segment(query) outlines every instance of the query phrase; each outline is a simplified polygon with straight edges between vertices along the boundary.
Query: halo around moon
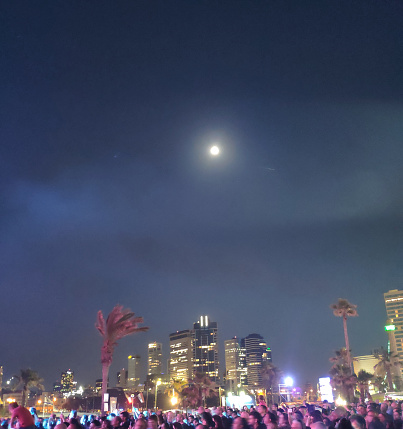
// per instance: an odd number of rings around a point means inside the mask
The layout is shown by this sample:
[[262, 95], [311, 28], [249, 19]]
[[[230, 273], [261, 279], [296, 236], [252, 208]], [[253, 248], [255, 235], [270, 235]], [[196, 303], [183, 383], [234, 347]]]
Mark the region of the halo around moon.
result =
[[220, 151], [220, 148], [217, 146], [215, 145], [209, 148], [211, 149], [209, 150], [211, 155], [214, 156], [215, 156], [219, 155]]

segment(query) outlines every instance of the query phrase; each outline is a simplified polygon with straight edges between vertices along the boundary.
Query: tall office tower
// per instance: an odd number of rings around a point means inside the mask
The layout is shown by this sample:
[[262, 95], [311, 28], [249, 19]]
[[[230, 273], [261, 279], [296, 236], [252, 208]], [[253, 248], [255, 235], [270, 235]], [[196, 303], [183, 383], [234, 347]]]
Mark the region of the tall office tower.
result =
[[3, 367], [4, 366], [0, 365], [0, 393], [2, 389], [3, 375]]
[[60, 392], [64, 394], [67, 393], [72, 392], [74, 388], [74, 372], [69, 369], [69, 370], [66, 371], [61, 373], [61, 387]]
[[225, 373], [226, 377], [226, 389], [232, 392], [236, 392], [238, 394], [241, 388], [247, 384], [247, 375], [246, 356], [245, 349], [241, 347], [240, 341], [236, 336], [230, 340], [226, 340], [224, 343], [225, 347], [225, 363], [226, 369]]
[[194, 332], [191, 330], [181, 330], [183, 331], [178, 331], [169, 335], [170, 345], [169, 374], [169, 378], [178, 381], [187, 381], [192, 378], [193, 372], [194, 346]]
[[148, 344], [148, 376], [161, 376], [162, 372], [162, 343], [153, 342]]
[[117, 373], [117, 387], [120, 387], [125, 388], [127, 385], [128, 371], [123, 368], [118, 372]]
[[242, 346], [244, 343], [246, 354], [247, 376], [248, 389], [257, 389], [262, 387], [262, 378], [261, 371], [264, 362], [271, 362], [271, 349], [267, 347], [267, 344], [263, 338], [263, 337], [258, 334], [254, 333], [249, 335], [242, 340]]
[[392, 352], [397, 354], [401, 369], [403, 369], [403, 291], [395, 290], [391, 290], [384, 294], [384, 297], [387, 315], [387, 326], [384, 328], [387, 330], [389, 338], [389, 350]]
[[140, 381], [140, 372], [139, 374], [140, 366], [140, 356], [138, 355], [129, 355], [128, 358], [127, 382], [127, 388], [132, 388], [137, 387]]
[[201, 373], [209, 376], [212, 381], [218, 382], [219, 380], [218, 340], [218, 330], [216, 322], [210, 322], [207, 316], [201, 316], [199, 322], [194, 323], [194, 336], [195, 340], [194, 345], [194, 363], [193, 367], [195, 372]]

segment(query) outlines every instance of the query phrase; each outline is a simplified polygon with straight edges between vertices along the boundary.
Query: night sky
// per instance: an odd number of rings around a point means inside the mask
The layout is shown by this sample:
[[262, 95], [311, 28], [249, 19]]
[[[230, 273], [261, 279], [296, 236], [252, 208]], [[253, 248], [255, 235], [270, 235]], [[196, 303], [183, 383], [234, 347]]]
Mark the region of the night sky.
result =
[[[70, 367], [82, 385], [101, 377], [100, 352], [101, 339], [94, 326], [98, 309], [108, 313], [118, 302], [143, 317], [149, 332], [123, 339], [118, 345], [110, 375], [113, 385], [117, 369], [127, 366], [128, 354], [141, 354], [145, 374], [147, 341], [161, 341], [168, 360], [168, 334], [191, 327], [202, 313], [219, 324], [221, 374], [224, 370], [223, 340], [258, 332], [272, 348], [274, 363], [303, 384], [327, 373], [330, 355], [344, 344], [342, 320], [334, 317], [329, 306], [341, 296], [358, 305], [359, 317], [348, 320], [353, 355], [369, 354], [375, 347], [386, 346], [384, 292], [403, 286], [403, 3], [396, 1], [300, 1], [175, 0], [153, 1], [1, 1], [0, 44], [1, 59], [0, 132], [0, 233], [1, 345], [0, 360], [7, 378], [26, 366], [38, 371], [48, 388]], [[212, 158], [207, 149], [216, 141], [222, 149], [219, 157]]]

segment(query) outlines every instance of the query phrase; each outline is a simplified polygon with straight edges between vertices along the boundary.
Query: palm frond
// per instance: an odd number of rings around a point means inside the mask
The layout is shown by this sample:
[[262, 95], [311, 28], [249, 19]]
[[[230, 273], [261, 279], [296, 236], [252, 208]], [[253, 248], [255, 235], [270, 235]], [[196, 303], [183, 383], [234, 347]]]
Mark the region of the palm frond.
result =
[[105, 322], [102, 311], [100, 309], [97, 314], [97, 320], [95, 326], [102, 336], [105, 336]]
[[330, 305], [330, 307], [333, 311], [334, 315], [338, 317], [354, 317], [358, 316], [357, 309], [356, 311], [357, 305], [351, 303], [347, 300], [345, 299], [339, 298], [337, 302], [337, 303]]

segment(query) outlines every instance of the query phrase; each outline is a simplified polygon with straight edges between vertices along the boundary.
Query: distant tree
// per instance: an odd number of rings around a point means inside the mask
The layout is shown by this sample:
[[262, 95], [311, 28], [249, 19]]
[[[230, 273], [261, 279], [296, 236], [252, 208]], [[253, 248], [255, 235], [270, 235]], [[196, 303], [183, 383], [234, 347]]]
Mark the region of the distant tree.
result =
[[195, 372], [192, 379], [189, 381], [189, 385], [198, 388], [200, 398], [204, 407], [206, 404], [206, 399], [216, 397], [218, 396], [217, 391], [218, 387], [216, 383], [211, 380], [210, 377], [205, 374]]
[[171, 400], [174, 396], [178, 399], [178, 403], [182, 401], [182, 391], [188, 386], [188, 382], [186, 382], [182, 380], [177, 380], [172, 378], [169, 383], [166, 387], [164, 392]]
[[202, 399], [201, 394], [197, 386], [193, 385], [188, 385], [182, 390], [181, 395], [181, 399], [182, 407], [185, 409], [190, 408], [194, 409], [202, 405]]
[[[126, 309], [124, 311], [123, 306], [116, 305], [111, 312], [105, 322], [102, 311], [98, 311], [97, 321], [95, 325], [103, 338], [103, 344], [101, 350], [102, 374], [102, 383], [101, 398], [103, 398], [107, 390], [107, 385], [109, 369], [113, 359], [114, 348], [116, 347], [118, 340], [128, 335], [138, 332], [147, 331], [149, 327], [139, 327], [138, 325], [143, 322], [143, 317], [135, 317], [135, 314]], [[102, 399], [102, 411], [104, 414], [104, 402]]]
[[343, 398], [349, 402], [353, 402], [355, 387], [357, 383], [357, 379], [355, 375], [352, 375], [350, 370], [348, 367], [336, 364], [330, 369], [329, 374], [331, 377], [330, 383], [332, 387], [336, 389]]
[[347, 363], [351, 373], [351, 357], [350, 353], [351, 353], [347, 328], [347, 317], [354, 317], [358, 316], [357, 309], [356, 311], [357, 305], [351, 304], [348, 300], [339, 298], [337, 303], [331, 305], [330, 307], [333, 311], [333, 314], [338, 317], [342, 317], [343, 321], [344, 335], [345, 337], [346, 349], [348, 353], [348, 358]]
[[62, 408], [67, 410], [69, 411], [74, 410], [78, 410], [81, 406], [81, 402], [78, 398], [68, 397], [68, 399], [67, 397], [62, 405]]
[[331, 357], [329, 360], [331, 363], [336, 364], [347, 366], [348, 366], [349, 363], [348, 362], [349, 354], [345, 348], [344, 347], [340, 349], [335, 351], [335, 356]]
[[346, 349], [343, 348], [335, 352], [335, 356], [329, 359], [333, 364], [329, 371], [329, 375], [331, 376], [331, 385], [343, 398], [349, 402], [352, 402], [354, 398], [354, 393], [357, 382], [357, 377], [351, 373], [351, 367], [347, 365], [348, 354], [346, 354]]
[[269, 402], [271, 403], [275, 401], [273, 401], [273, 388], [278, 385], [283, 374], [281, 370], [275, 366], [270, 362], [264, 362], [261, 369], [262, 384], [266, 391], [266, 396], [269, 396], [270, 398]]
[[22, 406], [26, 407], [26, 402], [28, 395], [29, 390], [33, 388], [43, 391], [44, 389], [43, 383], [43, 379], [39, 377], [38, 373], [36, 371], [29, 369], [24, 369], [20, 371], [20, 375], [16, 375], [14, 376], [18, 381], [14, 389], [22, 389]]
[[393, 385], [395, 386], [395, 390], [398, 392], [401, 392], [403, 389], [403, 381], [401, 375], [397, 375], [393, 376]]
[[385, 381], [385, 378], [381, 376], [374, 376], [372, 380], [372, 382], [376, 388], [378, 393], [385, 393], [387, 389], [387, 385]]
[[361, 403], [364, 403], [366, 395], [368, 391], [369, 381], [373, 378], [373, 374], [370, 373], [364, 370], [360, 370], [357, 375], [357, 386], [360, 392], [360, 399]]
[[398, 373], [398, 369], [400, 366], [398, 360], [398, 355], [392, 352], [388, 352], [387, 350], [382, 347], [375, 356], [379, 361], [374, 367], [374, 373], [376, 377], [382, 377], [387, 380], [388, 387], [389, 391], [394, 391], [393, 378], [395, 376], [401, 376]]

